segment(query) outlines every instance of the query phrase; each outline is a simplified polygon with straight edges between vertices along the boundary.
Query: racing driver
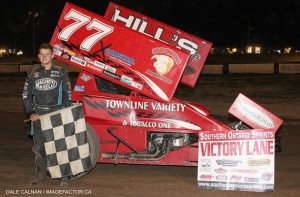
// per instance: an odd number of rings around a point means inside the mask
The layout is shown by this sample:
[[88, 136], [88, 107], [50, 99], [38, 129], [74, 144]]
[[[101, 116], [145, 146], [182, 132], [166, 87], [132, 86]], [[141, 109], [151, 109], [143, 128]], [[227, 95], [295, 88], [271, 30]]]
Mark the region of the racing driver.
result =
[[[24, 87], [22, 95], [26, 113], [30, 118], [31, 122], [31, 129], [30, 134], [33, 135], [33, 142], [34, 144], [32, 149], [35, 155], [35, 161], [36, 169], [35, 176], [31, 179], [29, 184], [34, 185], [46, 180], [47, 171], [47, 163], [44, 142], [39, 117], [41, 115], [55, 111], [65, 107], [71, 106], [71, 96], [72, 92], [68, 74], [64, 68], [53, 65], [53, 57], [54, 59], [53, 49], [51, 45], [47, 43], [40, 44], [38, 57], [41, 63], [41, 65], [33, 69], [28, 75]], [[60, 186], [67, 186], [68, 184], [66, 177], [63, 177], [60, 182]]]

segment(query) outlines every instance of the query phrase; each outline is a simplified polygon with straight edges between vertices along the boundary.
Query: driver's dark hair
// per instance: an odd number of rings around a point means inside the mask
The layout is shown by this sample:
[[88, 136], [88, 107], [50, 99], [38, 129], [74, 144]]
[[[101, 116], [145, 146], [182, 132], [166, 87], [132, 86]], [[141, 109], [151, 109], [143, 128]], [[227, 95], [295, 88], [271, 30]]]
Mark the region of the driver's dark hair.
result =
[[48, 43], [42, 43], [39, 47], [39, 52], [41, 48], [42, 49], [50, 49], [52, 54], [53, 52], [53, 47]]

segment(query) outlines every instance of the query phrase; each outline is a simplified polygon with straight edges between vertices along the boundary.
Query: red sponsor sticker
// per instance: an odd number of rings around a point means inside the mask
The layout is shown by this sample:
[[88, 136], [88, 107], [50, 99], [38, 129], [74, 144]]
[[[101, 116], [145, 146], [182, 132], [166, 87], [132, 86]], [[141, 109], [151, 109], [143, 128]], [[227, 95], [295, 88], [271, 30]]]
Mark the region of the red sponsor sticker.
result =
[[224, 174], [228, 171], [227, 170], [223, 168], [220, 168], [213, 170], [217, 173]]

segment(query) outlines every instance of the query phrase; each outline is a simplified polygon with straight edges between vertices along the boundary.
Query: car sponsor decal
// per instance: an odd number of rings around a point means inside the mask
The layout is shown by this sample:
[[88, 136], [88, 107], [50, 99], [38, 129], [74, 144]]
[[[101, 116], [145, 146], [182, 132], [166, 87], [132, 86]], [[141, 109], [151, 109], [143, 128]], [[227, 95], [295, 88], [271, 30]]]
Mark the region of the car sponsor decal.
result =
[[[191, 87], [194, 87], [202, 69], [211, 47], [213, 44], [203, 39], [189, 34], [181, 30], [175, 28], [156, 20], [137, 12], [124, 7], [115, 3], [110, 2], [108, 9], [107, 9], [104, 17], [122, 26], [129, 28], [149, 37], [160, 41], [183, 51], [187, 51], [191, 56], [188, 62], [181, 79], [180, 82], [185, 84]], [[173, 57], [175, 64], [179, 61], [179, 58]], [[157, 47], [155, 48], [162, 49], [166, 47]], [[153, 74], [149, 70], [147, 74]], [[168, 77], [167, 78], [172, 80], [172, 78]]]

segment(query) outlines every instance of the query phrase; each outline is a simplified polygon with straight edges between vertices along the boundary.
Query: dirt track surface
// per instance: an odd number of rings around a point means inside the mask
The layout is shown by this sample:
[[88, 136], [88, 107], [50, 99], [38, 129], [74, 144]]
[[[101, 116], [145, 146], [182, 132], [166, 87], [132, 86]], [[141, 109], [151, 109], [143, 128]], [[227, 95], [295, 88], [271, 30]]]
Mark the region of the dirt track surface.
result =
[[[300, 123], [300, 75], [245, 75], [202, 75], [199, 80], [197, 86], [193, 89], [180, 85], [177, 90], [176, 97], [185, 100], [197, 102], [210, 110], [216, 118], [227, 123], [232, 120], [227, 111], [239, 92], [243, 93], [275, 114], [282, 118], [284, 122], [279, 131], [282, 141], [282, 152], [275, 154], [275, 191], [271, 193], [237, 192], [231, 191], [223, 191], [201, 190], [197, 188], [197, 167], [191, 167], [129, 165], [97, 164], [93, 171], [79, 180], [71, 182], [67, 188], [60, 188], [58, 180], [49, 180], [39, 185], [33, 186], [28, 186], [28, 181], [34, 172], [34, 156], [31, 150], [32, 143], [31, 139], [27, 138], [26, 125], [22, 122], [25, 118], [21, 97], [25, 76], [21, 74], [17, 76], [0, 76], [0, 117], [2, 128], [0, 134], [1, 147], [0, 152], [0, 196], [50, 196], [49, 193], [53, 192], [55, 196], [113, 196], [151, 196], [173, 197], [190, 196], [231, 197], [235, 196], [244, 197], [260, 196], [293, 197], [300, 197], [300, 152], [299, 148], [300, 133], [299, 129]], [[73, 82], [75, 78], [71, 78]]]

